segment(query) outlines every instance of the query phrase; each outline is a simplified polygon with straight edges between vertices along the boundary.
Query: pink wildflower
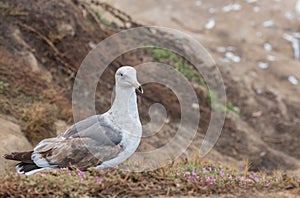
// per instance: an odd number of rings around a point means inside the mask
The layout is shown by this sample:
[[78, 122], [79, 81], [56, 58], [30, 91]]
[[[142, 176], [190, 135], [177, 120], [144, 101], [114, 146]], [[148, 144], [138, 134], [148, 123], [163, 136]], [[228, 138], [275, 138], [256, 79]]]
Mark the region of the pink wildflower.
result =
[[247, 178], [243, 181], [249, 182], [253, 182], [254, 181], [248, 178]]
[[257, 182], [259, 182], [261, 179], [257, 177], [256, 177], [253, 179]]
[[206, 180], [206, 182], [209, 182], [211, 184], [215, 183], [216, 179], [213, 177], [207, 177]]
[[82, 172], [80, 172], [84, 179], [85, 177], [86, 179], [86, 172], [80, 171]]
[[103, 179], [99, 177], [96, 176], [95, 178], [97, 183], [100, 184], [102, 183]]
[[209, 176], [206, 180], [207, 182], [211, 182], [209, 183], [211, 184], [215, 183], [216, 179], [212, 176], [211, 179]]
[[101, 174], [104, 174], [106, 172], [103, 170], [99, 170], [100, 175]]
[[221, 171], [220, 174], [221, 177], [225, 177], [223, 176], [225, 175], [223, 171]]

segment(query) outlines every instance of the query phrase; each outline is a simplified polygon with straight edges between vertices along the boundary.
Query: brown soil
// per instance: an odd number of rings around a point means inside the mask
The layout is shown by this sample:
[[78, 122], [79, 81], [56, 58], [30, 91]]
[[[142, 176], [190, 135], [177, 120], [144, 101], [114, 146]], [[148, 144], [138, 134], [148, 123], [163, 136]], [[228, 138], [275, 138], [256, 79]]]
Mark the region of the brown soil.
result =
[[[184, 1], [176, 0], [171, 2], [167, 1], [158, 3], [150, 0], [141, 1], [133, 0], [121, 1], [115, 0], [110, 3], [132, 15], [134, 19], [145, 24], [163, 26], [181, 30], [197, 38], [210, 52], [218, 64], [223, 76], [226, 86], [227, 99], [240, 109], [240, 118], [228, 115], [222, 134], [216, 147], [217, 151], [224, 155], [228, 155], [236, 159], [248, 158], [252, 163], [251, 170], [271, 169], [299, 169], [299, 148], [300, 104], [299, 100], [300, 86], [291, 84], [288, 80], [288, 75], [294, 75], [299, 81], [300, 77], [299, 62], [294, 60], [291, 44], [282, 38], [284, 33], [291, 35], [295, 32], [299, 32], [299, 20], [295, 10], [295, 1], [277, 1], [269, 0], [250, 3], [243, 1]], [[225, 53], [217, 49], [223, 46], [228, 53], [230, 45], [233, 53], [241, 58], [241, 62], [224, 61]], [[221, 9], [235, 2], [241, 6], [241, 10], [225, 12]], [[215, 19], [215, 27], [210, 30], [205, 29], [205, 25], [210, 19]], [[266, 70], [258, 67], [258, 61], [266, 62], [270, 65]], [[262, 23], [272, 19], [275, 25], [270, 27], [264, 27]], [[265, 43], [270, 43], [273, 48], [270, 52], [264, 49]], [[274, 62], [267, 59], [268, 54], [277, 58]], [[287, 18], [292, 15], [292, 19]], [[263, 92], [258, 95], [258, 91]]]

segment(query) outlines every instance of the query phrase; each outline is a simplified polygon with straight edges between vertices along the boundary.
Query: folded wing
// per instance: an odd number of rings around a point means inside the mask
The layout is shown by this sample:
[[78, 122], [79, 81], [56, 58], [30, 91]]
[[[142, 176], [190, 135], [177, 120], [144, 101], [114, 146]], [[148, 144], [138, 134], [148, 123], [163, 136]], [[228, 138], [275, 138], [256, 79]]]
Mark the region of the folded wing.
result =
[[38, 144], [34, 150], [32, 157], [35, 164], [40, 167], [66, 167], [73, 166], [82, 170], [92, 166], [96, 166], [100, 164], [104, 161], [106, 161], [116, 157], [123, 149], [120, 143], [122, 139], [122, 134], [121, 130], [112, 125], [109, 120], [105, 120], [105, 117], [97, 116], [92, 116], [71, 126], [67, 131], [60, 136], [56, 138], [45, 139]]

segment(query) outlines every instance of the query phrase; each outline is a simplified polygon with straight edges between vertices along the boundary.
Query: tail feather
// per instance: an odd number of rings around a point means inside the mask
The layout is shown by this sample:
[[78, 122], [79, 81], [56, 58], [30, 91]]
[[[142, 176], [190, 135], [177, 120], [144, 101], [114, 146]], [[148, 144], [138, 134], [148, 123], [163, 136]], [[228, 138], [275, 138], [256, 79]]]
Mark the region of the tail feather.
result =
[[3, 155], [4, 158], [10, 160], [18, 161], [30, 164], [34, 164], [33, 159], [32, 161], [31, 156], [33, 152], [34, 151], [30, 151], [28, 152], [14, 152], [10, 154], [7, 154]]
[[16, 165], [16, 169], [19, 174], [23, 174], [34, 173], [38, 171], [42, 170], [42, 168], [37, 166], [33, 161], [32, 159], [32, 155], [33, 151], [28, 151], [30, 152], [15, 152], [8, 154], [3, 155], [4, 158], [8, 160], [11, 160], [18, 161], [20, 162]]
[[39, 169], [42, 167], [38, 167], [36, 164], [30, 163], [21, 162], [17, 164], [16, 169], [19, 174], [24, 174], [33, 170]]

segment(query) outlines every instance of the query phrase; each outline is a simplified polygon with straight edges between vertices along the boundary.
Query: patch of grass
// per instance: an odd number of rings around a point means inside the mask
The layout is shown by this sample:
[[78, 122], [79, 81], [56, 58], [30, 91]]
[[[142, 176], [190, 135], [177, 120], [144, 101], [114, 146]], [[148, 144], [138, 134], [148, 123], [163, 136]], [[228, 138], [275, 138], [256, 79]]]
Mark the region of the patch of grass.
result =
[[25, 15], [28, 13], [23, 12], [17, 8], [12, 6], [7, 3], [4, 3], [0, 2], [0, 14], [3, 15], [7, 15], [16, 16]]
[[4, 93], [4, 89], [5, 90], [9, 87], [9, 83], [8, 83], [1, 81], [0, 82], [0, 94], [3, 94]]
[[231, 102], [228, 102], [226, 106], [226, 110], [234, 113], [239, 116], [240, 116], [240, 111], [238, 107], [233, 105]]
[[103, 17], [99, 12], [94, 9], [91, 9], [92, 11], [96, 16], [100, 23], [106, 26], [111, 26], [111, 22]]
[[[216, 92], [212, 90], [209, 91], [209, 96], [207, 98], [209, 104], [211, 105], [212, 109], [216, 109], [220, 106], [217, 104], [219, 104], [217, 100], [218, 96], [217, 92]], [[221, 109], [224, 110], [223, 105]]]
[[190, 162], [181, 162], [154, 171], [134, 172], [114, 168], [104, 171], [93, 169], [84, 172], [77, 170], [69, 170], [64, 168], [41, 172], [31, 176], [16, 175], [12, 174], [5, 177], [0, 178], [0, 197], [26, 195], [26, 197], [44, 196], [59, 197], [63, 196], [74, 197], [81, 197], [85, 196], [98, 197], [125, 195], [129, 197], [168, 196], [195, 196], [216, 194], [236, 194], [256, 192], [276, 192], [291, 189], [296, 190], [300, 188], [300, 183], [299, 178], [288, 176], [283, 174], [279, 175], [272, 175], [268, 176], [262, 173], [248, 172], [246, 178], [243, 172], [240, 173], [237, 171], [217, 163], [203, 162], [197, 160]]
[[[186, 61], [181, 57], [170, 50], [156, 47], [157, 46], [150, 46], [152, 45], [145, 47], [145, 50], [151, 53], [154, 60], [160, 62], [166, 63], [172, 65], [187, 78], [192, 81], [196, 82], [201, 85], [207, 88], [207, 85], [204, 80], [194, 68]], [[230, 102], [229, 102], [225, 105], [220, 104], [217, 99], [218, 99], [218, 95], [217, 92], [211, 91], [208, 97], [208, 103], [212, 105], [212, 109], [217, 110], [232, 112], [240, 117], [240, 110]]]
[[5, 3], [0, 3], [0, 9], [4, 9], [5, 10], [10, 9], [10, 8], [9, 4]]
[[208, 102], [211, 106], [213, 110], [231, 112], [238, 116], [239, 117], [241, 116], [239, 108], [235, 106], [230, 102], [226, 102], [228, 103], [225, 105], [219, 103], [218, 100], [218, 93], [212, 90], [210, 90], [209, 95], [207, 98]]
[[154, 46], [148, 46], [144, 48], [146, 49], [145, 50], [151, 53], [154, 60], [159, 62], [166, 63], [172, 65], [187, 78], [204, 86], [206, 86], [206, 84], [204, 80], [198, 72], [194, 69], [192, 65], [191, 65], [183, 58], [170, 50], [156, 47]]
[[156, 61], [161, 61], [159, 62], [168, 61], [176, 61], [176, 62], [180, 60], [178, 56], [176, 54], [169, 50], [155, 47], [153, 46], [148, 46], [150, 47], [146, 47], [145, 49], [151, 51], [152, 53], [153, 59]]

